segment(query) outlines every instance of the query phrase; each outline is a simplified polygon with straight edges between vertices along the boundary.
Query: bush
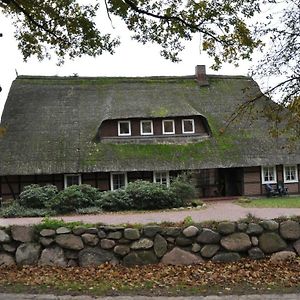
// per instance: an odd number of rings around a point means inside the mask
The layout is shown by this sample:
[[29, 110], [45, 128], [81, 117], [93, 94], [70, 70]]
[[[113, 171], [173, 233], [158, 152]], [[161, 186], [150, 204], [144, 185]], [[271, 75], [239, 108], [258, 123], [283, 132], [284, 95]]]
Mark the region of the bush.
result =
[[5, 218], [20, 217], [40, 217], [51, 216], [55, 214], [56, 213], [48, 209], [42, 208], [44, 209], [36, 208], [27, 208], [23, 206], [21, 206], [18, 202], [14, 202], [14, 203], [0, 210], [0, 216]]
[[136, 182], [129, 183], [125, 191], [132, 200], [134, 208], [140, 210], [169, 208], [178, 207], [182, 205], [182, 201], [172, 190], [163, 185], [146, 181], [137, 180]]
[[190, 178], [189, 178], [188, 174], [184, 174], [177, 176], [172, 182], [170, 188], [174, 193], [179, 198], [185, 203], [189, 200], [194, 199], [196, 196], [196, 191], [195, 187], [192, 183]]
[[76, 213], [79, 214], [98, 214], [102, 212], [102, 209], [99, 207], [95, 206], [91, 206], [89, 207], [76, 209]]
[[53, 185], [40, 186], [36, 184], [30, 184], [32, 185], [25, 186], [23, 191], [22, 192], [19, 197], [19, 202], [21, 206], [28, 208], [38, 208], [42, 209], [46, 207], [48, 202], [58, 193], [57, 187]]
[[48, 203], [48, 207], [55, 211], [59, 213], [65, 213], [74, 212], [78, 209], [82, 208], [86, 208], [90, 206], [95, 206], [101, 195], [101, 194], [97, 189], [92, 187], [89, 185], [75, 185], [68, 187], [62, 191], [61, 191]]
[[120, 190], [103, 192], [100, 199], [99, 199], [97, 203], [103, 210], [108, 211], [117, 211], [130, 210], [134, 208], [132, 201], [129, 196], [127, 192], [125, 190], [119, 189]]

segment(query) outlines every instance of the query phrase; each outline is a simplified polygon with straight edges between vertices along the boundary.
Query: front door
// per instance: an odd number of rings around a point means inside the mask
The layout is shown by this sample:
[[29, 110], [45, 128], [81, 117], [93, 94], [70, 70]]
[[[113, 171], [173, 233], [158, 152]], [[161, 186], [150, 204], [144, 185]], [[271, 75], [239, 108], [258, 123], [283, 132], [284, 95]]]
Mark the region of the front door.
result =
[[242, 195], [243, 170], [242, 168], [229, 168], [225, 169], [219, 169], [219, 185], [220, 196], [238, 196]]

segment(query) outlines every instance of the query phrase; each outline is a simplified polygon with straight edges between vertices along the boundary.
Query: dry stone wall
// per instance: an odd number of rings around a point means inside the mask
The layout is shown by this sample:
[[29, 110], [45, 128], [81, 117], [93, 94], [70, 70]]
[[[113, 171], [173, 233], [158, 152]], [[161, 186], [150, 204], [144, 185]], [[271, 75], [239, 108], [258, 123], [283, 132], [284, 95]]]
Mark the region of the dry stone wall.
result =
[[274, 262], [292, 258], [300, 255], [300, 224], [292, 220], [287, 220], [280, 223], [272, 220], [265, 220], [258, 223], [228, 222], [219, 222], [214, 229], [204, 228], [200, 225], [194, 225], [183, 227], [165, 227], [157, 225], [149, 225], [138, 229], [116, 226], [100, 226], [91, 228], [79, 227], [72, 229], [61, 227], [55, 230], [51, 229], [43, 229], [37, 232], [37, 227], [19, 226], [13, 226], [9, 228], [0, 229], [0, 266], [23, 265], [88, 266], [101, 264], [107, 262], [129, 266], [159, 263], [178, 265], [198, 264], [208, 260], [216, 262], [223, 262], [236, 261], [243, 257], [248, 257], [252, 259], [261, 259], [269, 255]]

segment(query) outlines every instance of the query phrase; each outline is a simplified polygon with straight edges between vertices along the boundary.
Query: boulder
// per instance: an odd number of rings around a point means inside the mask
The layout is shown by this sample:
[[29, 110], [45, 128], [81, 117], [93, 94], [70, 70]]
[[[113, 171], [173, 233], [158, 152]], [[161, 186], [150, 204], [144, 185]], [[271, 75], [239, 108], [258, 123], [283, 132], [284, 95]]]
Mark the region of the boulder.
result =
[[208, 244], [203, 246], [200, 252], [201, 256], [206, 258], [210, 258], [212, 257], [219, 251], [220, 247], [218, 244]]
[[55, 241], [54, 238], [45, 237], [41, 237], [39, 240], [41, 244], [45, 247], [47, 247], [53, 243]]
[[64, 249], [64, 254], [67, 259], [71, 259], [75, 260], [78, 259], [78, 254], [79, 252], [75, 250], [72, 250]]
[[199, 229], [197, 227], [193, 226], [189, 226], [187, 227], [182, 231], [184, 232], [182, 232], [185, 237], [193, 237], [197, 235], [199, 231]]
[[223, 252], [215, 255], [212, 259], [213, 262], [232, 262], [240, 260], [241, 256], [240, 257], [239, 253], [231, 252]]
[[40, 244], [34, 243], [24, 243], [26, 244], [22, 244], [17, 248], [16, 253], [16, 261], [18, 265], [36, 265], [40, 256], [41, 248]]
[[241, 223], [237, 223], [237, 227], [238, 231], [243, 232], [245, 232], [247, 230], [248, 226], [248, 224], [243, 222]]
[[191, 251], [195, 253], [199, 252], [201, 250], [201, 246], [199, 244], [195, 243], [194, 244], [193, 242]]
[[51, 229], [43, 229], [40, 231], [40, 235], [43, 237], [51, 237], [55, 235], [55, 230]]
[[298, 222], [290, 220], [286, 220], [288, 221], [281, 222], [279, 232], [280, 230], [280, 235], [285, 239], [296, 240], [300, 238], [300, 226]]
[[102, 264], [106, 262], [110, 262], [114, 264], [118, 262], [113, 253], [109, 251], [96, 247], [87, 247], [85, 248], [79, 252], [78, 256], [79, 266], [83, 267], [90, 266], [96, 266]]
[[8, 267], [13, 266], [15, 265], [15, 261], [12, 255], [7, 254], [5, 253], [1, 253], [0, 256], [0, 268], [3, 267]]
[[154, 239], [154, 251], [157, 257], [161, 258], [167, 251], [167, 242], [160, 234], [156, 234], [155, 238]]
[[138, 229], [132, 228], [126, 228], [124, 231], [124, 238], [130, 240], [138, 240], [140, 237], [140, 233]]
[[19, 241], [23, 243], [30, 242], [32, 242], [34, 238], [34, 227], [32, 226], [14, 225], [11, 226], [11, 231], [12, 237], [15, 241]]
[[91, 228], [86, 228], [86, 233], [91, 234], [98, 234], [98, 229], [95, 227], [89, 227]]
[[177, 237], [175, 241], [176, 245], [181, 246], [188, 246], [192, 244], [192, 240], [188, 238], [182, 237]]
[[83, 249], [84, 245], [82, 241], [81, 237], [77, 236], [73, 234], [62, 234], [57, 236], [56, 236], [55, 240], [58, 245], [63, 248], [73, 250], [79, 250]]
[[136, 252], [133, 251], [131, 252], [123, 258], [123, 263], [125, 266], [144, 265], [150, 264], [154, 264], [158, 263], [158, 259], [154, 253], [153, 251], [145, 250]]
[[162, 234], [163, 236], [172, 237], [177, 237], [179, 236], [181, 232], [181, 228], [177, 227], [167, 227], [162, 230]]
[[204, 262], [204, 260], [199, 256], [191, 253], [187, 251], [181, 249], [177, 247], [175, 247], [169, 252], [164, 255], [161, 260], [161, 263], [171, 265], [187, 265], [198, 264]]
[[101, 229], [97, 231], [99, 232], [97, 233], [99, 238], [101, 239], [106, 237], [106, 233], [102, 230]]
[[254, 259], [256, 260], [261, 259], [265, 257], [264, 253], [260, 248], [256, 247], [249, 249], [248, 252], [249, 258]]
[[258, 239], [256, 236], [252, 236], [251, 238], [251, 242], [254, 247], [258, 246], [258, 242], [259, 244]]
[[285, 261], [291, 260], [296, 258], [296, 253], [292, 251], [279, 251], [281, 252], [273, 253], [270, 259], [271, 262], [274, 263], [279, 263]]
[[100, 243], [101, 248], [104, 249], [112, 249], [116, 244], [117, 243], [113, 240], [106, 239], [102, 239]]
[[64, 252], [61, 248], [55, 245], [56, 246], [48, 247], [50, 248], [45, 248], [42, 252], [38, 264], [44, 266], [44, 265], [51, 266], [63, 266], [61, 267], [67, 266], [67, 261], [65, 257]]
[[146, 237], [150, 237], [151, 238], [155, 236], [156, 234], [161, 232], [161, 227], [156, 225], [148, 225], [143, 228], [143, 233]]
[[117, 245], [116, 247], [115, 245], [113, 252], [114, 250], [114, 253], [123, 257], [123, 256], [127, 255], [130, 251], [130, 247], [126, 245]]
[[77, 267], [78, 265], [77, 261], [72, 259], [70, 259], [67, 264], [68, 267]]
[[11, 239], [9, 235], [3, 230], [0, 230], [0, 243], [9, 243]]
[[259, 223], [265, 230], [270, 231], [275, 231], [279, 228], [279, 224], [275, 221], [273, 220], [264, 220]]
[[240, 252], [248, 250], [252, 245], [252, 244], [248, 235], [242, 232], [238, 232], [240, 233], [234, 233], [229, 235], [222, 238], [220, 243], [226, 250], [236, 252]]
[[86, 228], [81, 226], [77, 226], [73, 228], [72, 232], [76, 235], [81, 235], [85, 233], [86, 232]]
[[260, 235], [263, 231], [263, 227], [262, 227], [259, 225], [255, 223], [250, 223], [248, 226], [246, 233], [249, 235]]
[[71, 229], [64, 227], [60, 227], [56, 229], [56, 234], [66, 234], [71, 233]]
[[220, 242], [221, 237], [219, 233], [214, 231], [210, 229], [204, 228], [200, 234], [198, 235], [197, 240], [198, 243], [211, 244], [215, 244]]
[[110, 232], [107, 236], [108, 239], [118, 240], [122, 238], [122, 233], [120, 231], [116, 231], [114, 232]]
[[277, 233], [273, 232], [265, 232], [267, 233], [263, 233], [259, 238], [259, 246], [264, 253], [269, 254], [283, 250], [287, 247], [287, 244], [286, 243]]
[[16, 246], [15, 244], [3, 244], [2, 246], [4, 251], [8, 252], [13, 253], [15, 252], [17, 247]]
[[154, 243], [153, 242], [153, 241], [147, 238], [143, 238], [139, 240], [132, 243], [131, 248], [131, 249], [135, 250], [144, 249], [148, 249], [152, 248]]
[[224, 222], [220, 222], [217, 227], [217, 231], [221, 234], [227, 235], [232, 233], [235, 232], [236, 224], [234, 222], [230, 222], [226, 221]]
[[96, 246], [99, 242], [99, 237], [98, 239], [97, 235], [88, 233], [85, 233], [81, 235], [82, 241], [83, 239], [84, 244], [91, 246]]
[[299, 256], [300, 256], [300, 239], [298, 240], [295, 242], [294, 242], [293, 246]]

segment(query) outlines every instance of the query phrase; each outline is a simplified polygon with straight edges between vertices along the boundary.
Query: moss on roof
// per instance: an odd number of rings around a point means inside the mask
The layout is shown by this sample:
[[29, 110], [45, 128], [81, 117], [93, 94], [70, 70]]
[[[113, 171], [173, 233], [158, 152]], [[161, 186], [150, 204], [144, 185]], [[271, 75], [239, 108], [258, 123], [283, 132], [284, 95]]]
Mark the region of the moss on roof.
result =
[[[260, 93], [258, 86], [251, 78], [239, 76], [208, 76], [209, 86], [200, 87], [193, 76], [176, 77], [112, 78], [52, 77], [20, 76], [13, 83], [6, 103], [1, 122], [0, 145], [0, 175], [66, 173], [92, 171], [187, 169], [230, 167], [299, 162], [299, 151], [286, 156], [286, 150], [281, 148], [278, 141], [266, 136], [268, 125], [265, 120], [257, 120], [251, 123], [247, 118], [241, 119], [224, 133], [220, 134], [232, 112], [243, 102]], [[181, 115], [202, 115], [207, 119], [212, 131], [212, 137], [206, 140], [187, 144], [160, 144], [156, 145], [126, 144], [106, 144], [99, 142], [93, 142], [101, 122], [107, 119], [145, 117], [162, 117]], [[265, 98], [257, 103], [257, 109], [262, 109]]]

